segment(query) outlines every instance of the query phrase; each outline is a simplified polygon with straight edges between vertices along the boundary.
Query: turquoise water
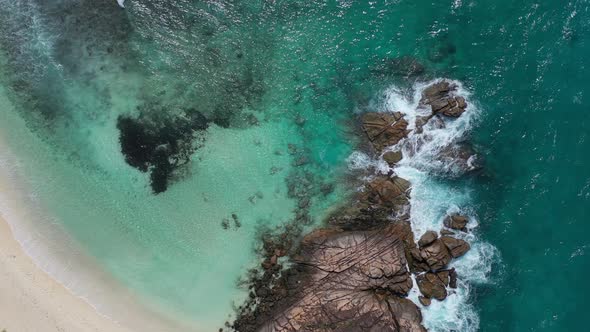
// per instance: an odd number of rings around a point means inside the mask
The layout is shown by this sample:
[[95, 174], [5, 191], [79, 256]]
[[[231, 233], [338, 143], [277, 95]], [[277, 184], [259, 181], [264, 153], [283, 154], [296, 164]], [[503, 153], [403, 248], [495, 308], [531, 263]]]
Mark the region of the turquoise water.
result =
[[[350, 189], [345, 183], [351, 154], [358, 148], [352, 127], [358, 113], [380, 107], [384, 95], [396, 108], [412, 103], [404, 91], [413, 84], [390, 59], [411, 55], [427, 68], [422, 80], [445, 76], [460, 81], [470, 93], [476, 116], [467, 128], [485, 159], [485, 172], [465, 179], [449, 179], [406, 167], [398, 171], [415, 182], [414, 226], [435, 225], [447, 209], [462, 208], [478, 218], [473, 253], [457, 263], [466, 285], [446, 305], [425, 310], [426, 325], [432, 330], [537, 331], [583, 330], [583, 298], [589, 291], [583, 279], [588, 268], [585, 222], [590, 190], [587, 128], [589, 124], [587, 90], [590, 85], [586, 63], [590, 15], [587, 1], [554, 2], [512, 1], [253, 1], [128, 1], [123, 11], [112, 1], [68, 0], [41, 1], [0, 1], [1, 83], [6, 92], [2, 100], [0, 128], [18, 157], [36, 195], [62, 226], [115, 277], [150, 299], [212, 326], [220, 326], [242, 294], [235, 285], [247, 267], [256, 265], [255, 239], [261, 227], [275, 227], [290, 220], [301, 196], [312, 197], [311, 215], [316, 221]], [[208, 129], [197, 133], [189, 163], [169, 174], [167, 191], [154, 196], [149, 174], [129, 166], [121, 152], [117, 123], [119, 116], [182, 119], [187, 109], [194, 109], [210, 120]], [[325, 194], [322, 189], [333, 184], [336, 191]], [[232, 213], [239, 217], [240, 228], [233, 224]], [[440, 196], [453, 198], [438, 204]]]

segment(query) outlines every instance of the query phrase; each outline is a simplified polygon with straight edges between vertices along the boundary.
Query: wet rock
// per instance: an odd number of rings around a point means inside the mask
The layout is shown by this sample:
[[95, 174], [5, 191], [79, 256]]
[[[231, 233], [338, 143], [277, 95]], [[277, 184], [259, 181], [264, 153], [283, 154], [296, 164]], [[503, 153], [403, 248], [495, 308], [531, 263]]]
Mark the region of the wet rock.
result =
[[421, 247], [423, 247], [430, 244], [435, 241], [438, 237], [436, 232], [432, 231], [428, 231], [419, 239], [418, 244]]
[[431, 303], [431, 299], [423, 296], [419, 296], [418, 299], [421, 304], [425, 306], [429, 306]]
[[432, 114], [442, 114], [449, 117], [459, 117], [467, 109], [467, 104], [464, 98], [459, 96], [455, 96], [451, 93], [457, 90], [457, 86], [449, 81], [443, 80], [442, 81], [432, 84], [423, 91], [420, 103], [423, 105], [429, 105], [431, 108]]
[[455, 233], [451, 231], [446, 229], [442, 229], [440, 232], [441, 235], [443, 236], [454, 235]]
[[446, 217], [443, 222], [445, 227], [465, 232], [467, 231], [466, 226], [468, 222], [469, 221], [467, 217], [461, 215], [455, 214]]
[[442, 281], [445, 287], [449, 286], [450, 270], [442, 270], [444, 271], [440, 271], [436, 272], [436, 277], [437, 275], [438, 279]]
[[422, 318], [419, 309], [410, 301], [401, 297], [407, 295], [412, 286], [412, 281], [407, 270], [402, 241], [394, 235], [393, 228], [388, 228], [378, 231], [343, 232], [331, 229], [314, 230], [301, 241], [301, 254], [294, 260], [301, 275], [297, 276], [299, 290], [290, 301], [282, 302], [289, 304], [280, 306], [272, 311], [270, 317], [257, 331], [327, 331], [343, 331], [361, 326], [373, 331], [426, 331], [421, 324]]
[[440, 301], [446, 299], [447, 295], [445, 284], [437, 275], [438, 274], [428, 272], [417, 276], [416, 279], [417, 284], [420, 291], [426, 298], [434, 298]]
[[402, 152], [400, 151], [388, 151], [383, 154], [383, 158], [388, 164], [391, 167], [395, 166], [402, 158]]
[[449, 272], [449, 287], [454, 289], [457, 288], [457, 274], [454, 268], [452, 268]]
[[362, 192], [358, 193], [354, 203], [344, 206], [331, 215], [328, 219], [329, 224], [348, 230], [366, 230], [391, 223], [390, 217], [395, 214], [405, 214], [409, 208], [410, 186], [408, 181], [399, 177], [392, 177], [382, 176], [376, 178], [368, 184]]
[[444, 236], [440, 238], [440, 241], [449, 249], [450, 253], [453, 258], [457, 258], [463, 255], [470, 249], [470, 245], [466, 241], [448, 236]]
[[372, 113], [365, 113], [362, 117], [362, 125], [365, 132], [375, 149], [380, 152], [385, 148], [397, 144], [402, 139], [406, 137], [409, 131], [407, 129], [408, 123], [399, 112], [393, 113]]
[[420, 251], [420, 255], [432, 271], [440, 270], [446, 266], [450, 261], [452, 257], [447, 247], [441, 239], [436, 240], [427, 246], [423, 247]]

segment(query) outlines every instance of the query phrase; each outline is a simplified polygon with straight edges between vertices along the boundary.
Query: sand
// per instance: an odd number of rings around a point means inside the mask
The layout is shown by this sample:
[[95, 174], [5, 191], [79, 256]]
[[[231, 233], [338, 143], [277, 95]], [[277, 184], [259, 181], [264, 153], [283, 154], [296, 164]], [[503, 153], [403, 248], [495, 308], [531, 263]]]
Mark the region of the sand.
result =
[[132, 331], [121, 326], [105, 316], [98, 313], [95, 309], [82, 299], [72, 294], [63, 286], [57, 282], [35, 265], [31, 258], [26, 254], [12, 235], [12, 231], [6, 222], [0, 218], [0, 332], [3, 328], [6, 332], [71, 331]]
[[90, 257], [82, 253], [74, 241], [49, 222], [40, 222], [39, 215], [46, 214], [32, 200], [22, 175], [17, 172], [17, 162], [11, 158], [0, 131], [0, 332], [74, 332], [97, 331], [117, 332], [130, 331], [153, 332], [200, 331], [193, 322], [162, 311], [138, 296], [107, 273]]

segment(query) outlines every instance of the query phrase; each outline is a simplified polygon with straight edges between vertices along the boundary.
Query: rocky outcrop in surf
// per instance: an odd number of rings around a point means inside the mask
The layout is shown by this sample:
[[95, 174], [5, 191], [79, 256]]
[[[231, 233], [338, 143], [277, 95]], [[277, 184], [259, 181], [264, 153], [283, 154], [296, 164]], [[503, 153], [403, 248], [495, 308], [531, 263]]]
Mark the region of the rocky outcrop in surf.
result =
[[[325, 227], [308, 233], [295, 247], [283, 247], [280, 239], [276, 248], [269, 246], [263, 266], [265, 272], [252, 280], [250, 300], [240, 308], [238, 318], [229, 326], [239, 332], [260, 331], [264, 332], [311, 331], [425, 331], [419, 306], [407, 298], [414, 285], [421, 294], [417, 299], [422, 306], [429, 306], [433, 300], [442, 301], [457, 287], [458, 273], [448, 265], [453, 259], [461, 257], [470, 249], [470, 244], [455, 233], [468, 232], [468, 218], [458, 214], [448, 215], [440, 232], [429, 230], [416, 240], [411, 225], [411, 183], [396, 175], [394, 167], [386, 174], [373, 174], [360, 191], [327, 219]], [[382, 156], [390, 168], [403, 161], [402, 150], [409, 154], [420, 153], [416, 138], [423, 133], [423, 127], [438, 119], [444, 125], [445, 118], [455, 119], [467, 110], [465, 98], [455, 95], [457, 87], [450, 82], [443, 80], [434, 83], [424, 89], [419, 107], [430, 107], [432, 113], [426, 117], [417, 117], [412, 124], [402, 112], [382, 113], [365, 113], [361, 118], [361, 126], [375, 153]], [[289, 255], [289, 267], [284, 269], [278, 258]]]

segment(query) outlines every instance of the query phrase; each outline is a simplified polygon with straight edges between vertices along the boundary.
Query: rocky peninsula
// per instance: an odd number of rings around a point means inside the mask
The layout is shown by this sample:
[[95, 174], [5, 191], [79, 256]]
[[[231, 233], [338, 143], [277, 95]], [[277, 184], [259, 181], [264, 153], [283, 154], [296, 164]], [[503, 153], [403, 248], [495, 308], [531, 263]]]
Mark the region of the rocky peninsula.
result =
[[[363, 113], [360, 117], [361, 126], [372, 154], [390, 166], [388, 174], [373, 174], [351, 200], [329, 216], [322, 227], [300, 237], [285, 233], [273, 238], [265, 238], [262, 272], [252, 276], [249, 301], [239, 308], [239, 316], [227, 329], [243, 332], [332, 331], [425, 331], [419, 306], [407, 297], [415, 282], [421, 294], [418, 299], [422, 306], [429, 306], [434, 301], [443, 301], [457, 286], [457, 273], [448, 265], [452, 260], [465, 254], [471, 247], [461, 236], [468, 231], [469, 217], [452, 213], [445, 217], [443, 230], [430, 230], [415, 239], [410, 220], [411, 212], [410, 201], [412, 184], [396, 174], [395, 168], [408, 154], [417, 153], [424, 143], [435, 138], [425, 133], [427, 128], [444, 128], [445, 123], [461, 116], [468, 108], [465, 98], [459, 95], [457, 85], [450, 80], [437, 80], [422, 90], [419, 108], [429, 109], [429, 115], [412, 118], [400, 111]], [[475, 154], [468, 143], [450, 142], [437, 151], [436, 159], [460, 168], [462, 174], [476, 168]]]

